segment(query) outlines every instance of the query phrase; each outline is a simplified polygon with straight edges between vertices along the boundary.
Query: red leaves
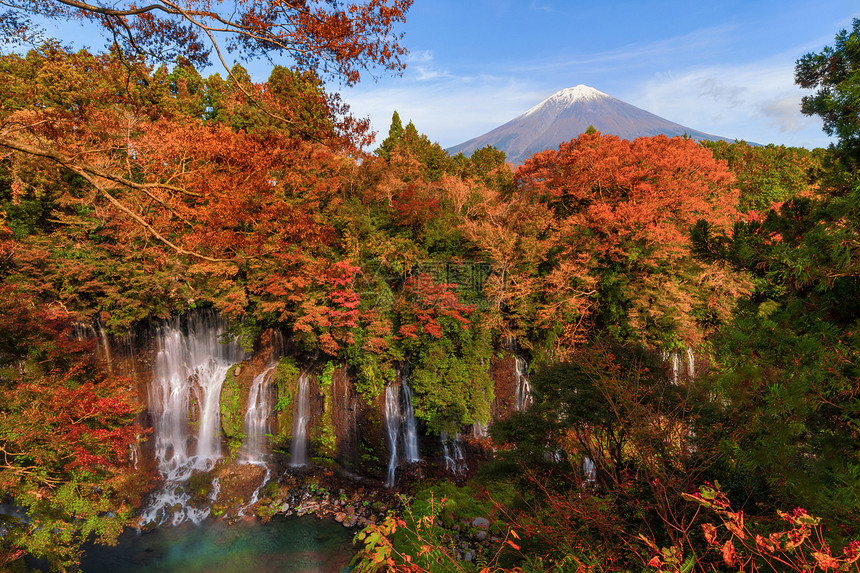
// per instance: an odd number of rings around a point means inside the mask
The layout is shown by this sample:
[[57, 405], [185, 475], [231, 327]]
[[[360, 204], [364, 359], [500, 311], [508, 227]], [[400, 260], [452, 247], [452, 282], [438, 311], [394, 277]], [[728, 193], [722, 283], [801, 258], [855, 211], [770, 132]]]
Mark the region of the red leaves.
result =
[[[216, 47], [222, 52], [238, 49], [248, 58], [286, 53], [299, 67], [328, 73], [351, 85], [359, 81], [361, 69], [378, 67], [399, 73], [406, 66], [398, 59], [407, 52], [399, 43], [400, 37], [393, 28], [402, 21], [413, 0], [361, 0], [347, 3], [309, 2], [284, 2], [277, 0], [236, 0], [227, 12], [205, 0], [187, 0], [178, 7], [175, 3], [157, 0], [142, 8], [129, 1], [113, 2], [109, 14], [86, 3], [77, 3], [73, 6], [59, 0], [45, 0], [27, 5], [27, 16], [34, 14], [59, 21], [87, 19], [104, 28], [109, 37], [119, 28], [129, 36], [124, 56], [136, 56], [140, 52], [154, 54], [157, 60], [172, 61], [178, 53], [198, 64], [205, 64], [212, 49]], [[14, 17], [18, 9], [12, 8], [12, 18], [0, 19], [0, 33], [30, 43], [28, 28], [14, 25], [25, 20]]]
[[732, 567], [737, 566], [737, 557], [734, 545], [732, 539], [728, 539], [723, 545], [721, 550], [723, 559], [727, 566]]
[[399, 329], [398, 333], [407, 338], [419, 338], [417, 333], [428, 334], [437, 340], [443, 336], [443, 327], [438, 320], [443, 317], [454, 319], [459, 325], [461, 329], [469, 329], [470, 321], [465, 315], [471, 314], [474, 310], [473, 306], [461, 303], [456, 292], [452, 289], [455, 285], [435, 283], [429, 274], [419, 274], [406, 280], [404, 288], [404, 296], [399, 305], [403, 319], [407, 321]]
[[142, 407], [130, 388], [131, 381], [120, 377], [107, 377], [91, 364], [90, 353], [91, 347], [72, 338], [72, 316], [56, 308], [39, 306], [27, 297], [4, 286], [0, 288], [0, 364], [22, 361], [29, 365], [7, 381], [11, 384], [0, 397], [0, 409], [3, 413], [3, 423], [0, 427], [0, 443], [4, 456], [0, 469], [0, 479], [11, 489], [32, 479], [42, 487], [51, 489], [72, 475], [79, 479], [87, 475], [97, 475], [107, 480], [130, 471], [127, 465], [129, 446], [136, 443], [145, 430], [133, 424], [134, 416]]
[[734, 179], [726, 167], [714, 160], [710, 152], [690, 140], [660, 136], [629, 141], [598, 134], [583, 134], [577, 139], [561, 145], [558, 151], [547, 151], [535, 156], [518, 169], [515, 176], [518, 187], [525, 193], [542, 199], [554, 208], [565, 229], [580, 228], [589, 230], [594, 238], [589, 248], [614, 259], [626, 258], [635, 244], [653, 259], [678, 257], [688, 243], [687, 228], [701, 217], [718, 226], [728, 226], [737, 216], [734, 208], [738, 195], [730, 186]]
[[395, 211], [400, 222], [405, 225], [418, 229], [439, 214], [440, 206], [438, 197], [439, 193], [437, 189], [432, 189], [425, 183], [412, 182], [408, 184], [405, 190], [392, 199], [392, 206]]
[[716, 540], [716, 527], [710, 523], [706, 523], [702, 525], [703, 532], [705, 539], [708, 544], [714, 544]]

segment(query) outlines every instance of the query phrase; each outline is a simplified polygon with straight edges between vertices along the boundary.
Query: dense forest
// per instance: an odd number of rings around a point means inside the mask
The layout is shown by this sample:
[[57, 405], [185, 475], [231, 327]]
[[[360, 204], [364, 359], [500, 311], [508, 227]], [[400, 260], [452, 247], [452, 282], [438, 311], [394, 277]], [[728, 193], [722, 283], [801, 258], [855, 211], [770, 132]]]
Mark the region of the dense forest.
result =
[[[267, 81], [256, 84], [241, 65], [204, 77], [206, 28], [181, 11], [103, 13], [69, 2], [39, 2], [48, 18], [91, 17], [118, 41], [102, 54], [48, 42], [0, 57], [0, 492], [28, 518], [0, 515], [0, 564], [14, 566], [25, 553], [47, 558], [59, 569], [74, 569], [87, 538], [110, 542], [138, 514], [153, 477], [129, 459], [130, 447], [149, 438], [151, 430], [140, 423], [146, 404], [133, 382], [93, 359], [94, 341], [75, 335], [82, 325], [96, 324], [117, 338], [151, 321], [211, 308], [229, 321], [231, 335], [248, 348], [273, 329], [283, 334], [291, 355], [346, 372], [367, 405], [379, 399], [407, 364], [416, 417], [428, 436], [453, 435], [468, 426], [489, 427], [483, 463], [462, 477], [411, 482], [402, 509], [358, 533], [357, 571], [575, 571], [856, 570], [860, 552], [860, 342], [857, 331], [860, 314], [860, 197], [857, 98], [860, 22], [837, 35], [834, 46], [797, 60], [796, 82], [815, 91], [797, 111], [821, 116], [838, 143], [826, 151], [657, 137], [629, 141], [591, 131], [512, 168], [494, 147], [452, 157], [394, 112], [390, 130], [371, 154], [369, 126], [323, 85], [326, 72], [352, 83], [366, 66], [398, 71], [403, 48], [389, 34], [412, 2], [373, 0], [345, 7], [321, 2], [318, 14], [296, 3], [253, 5], [225, 30], [246, 54], [288, 52], [296, 65], [273, 67]], [[513, 353], [528, 357], [532, 405], [494, 420], [491, 363]], [[482, 545], [467, 558], [456, 546], [480, 515], [496, 543]], [[12, 7], [0, 20], [6, 32], [32, 33]]]

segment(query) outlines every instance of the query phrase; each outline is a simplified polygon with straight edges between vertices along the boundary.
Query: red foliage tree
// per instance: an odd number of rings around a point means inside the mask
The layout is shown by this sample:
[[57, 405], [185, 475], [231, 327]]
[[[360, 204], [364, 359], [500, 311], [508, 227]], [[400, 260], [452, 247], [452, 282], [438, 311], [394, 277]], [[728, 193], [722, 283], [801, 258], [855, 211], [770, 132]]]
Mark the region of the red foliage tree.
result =
[[145, 484], [144, 476], [129, 464], [129, 449], [147, 432], [131, 422], [141, 407], [130, 380], [106, 375], [92, 363], [90, 344], [74, 339], [72, 316], [62, 308], [38, 306], [27, 296], [3, 284], [0, 288], [0, 483], [0, 489], [29, 513], [30, 523], [12, 520], [6, 524], [0, 546], [0, 554], [14, 555], [17, 547], [65, 566], [75, 562], [79, 545], [92, 533], [102, 540], [113, 540], [129, 520]]
[[[605, 321], [625, 321], [636, 336], [646, 338], [649, 325], [660, 323], [674, 324], [679, 336], [689, 343], [698, 341], [701, 335], [694, 314], [705, 315], [712, 306], [727, 315], [729, 306], [721, 304], [726, 292], [738, 294], [738, 278], [725, 268], [705, 267], [694, 262], [690, 252], [689, 228], [700, 219], [724, 229], [738, 217], [733, 177], [725, 165], [691, 140], [661, 136], [630, 141], [596, 133], [583, 135], [555, 149], [536, 154], [515, 172], [516, 190], [508, 194], [484, 189], [485, 208], [470, 215], [465, 223], [466, 234], [500, 266], [500, 271], [488, 287], [499, 308], [507, 308], [510, 329], [520, 336], [522, 325], [534, 324], [555, 351], [563, 353], [583, 339], [589, 326], [603, 313]], [[613, 279], [626, 299], [615, 305], [606, 286]], [[606, 316], [607, 311], [626, 313], [623, 317]]]
[[13, 1], [5, 2], [6, 11], [0, 14], [0, 31], [7, 37], [30, 43], [42, 38], [41, 31], [29, 20], [34, 14], [48, 19], [69, 22], [88, 21], [103, 29], [113, 44], [129, 54], [143, 53], [157, 60], [170, 61], [181, 55], [196, 64], [205, 64], [213, 50], [221, 62], [228, 51], [240, 50], [246, 57], [288, 55], [299, 68], [322, 70], [341, 77], [350, 85], [358, 82], [361, 69], [378, 66], [395, 71], [404, 68], [399, 58], [406, 53], [393, 29], [403, 19], [413, 0], [364, 0], [352, 2], [316, 1], [236, 0], [228, 9], [204, 0], [158, 0], [142, 5], [127, 1], [115, 2], [64, 0]]
[[687, 231], [699, 218], [726, 229], [736, 218], [737, 191], [732, 187], [733, 177], [725, 164], [714, 160], [710, 152], [688, 139], [660, 136], [630, 141], [595, 133], [584, 134], [554, 150], [545, 151], [534, 156], [518, 169], [515, 175], [517, 185], [522, 193], [546, 203], [556, 212], [558, 239], [593, 252], [599, 258], [614, 260], [641, 258], [643, 264], [670, 260], [687, 255], [690, 239]]

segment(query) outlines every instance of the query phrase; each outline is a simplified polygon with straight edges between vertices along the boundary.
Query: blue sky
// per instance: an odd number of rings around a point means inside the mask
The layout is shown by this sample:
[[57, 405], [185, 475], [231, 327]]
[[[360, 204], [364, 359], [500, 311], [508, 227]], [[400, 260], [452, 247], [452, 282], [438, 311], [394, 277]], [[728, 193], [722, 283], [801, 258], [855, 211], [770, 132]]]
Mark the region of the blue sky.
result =
[[[356, 115], [370, 117], [378, 143], [386, 136], [392, 113], [396, 108], [404, 122], [412, 120], [420, 131], [446, 148], [485, 133], [517, 116], [557, 91], [583, 83], [684, 126], [721, 136], [765, 144], [771, 143], [812, 148], [830, 144], [819, 120], [799, 114], [800, 99], [807, 92], [792, 84], [795, 61], [806, 53], [831, 45], [838, 30], [849, 27], [860, 10], [855, 0], [665, 0], [644, 2], [608, 0], [586, 2], [582, 0], [415, 0], [402, 30], [404, 44], [410, 51], [404, 76], [365, 77], [356, 87], [328, 86], [341, 94]], [[80, 27], [65, 25], [58, 33], [65, 40], [99, 49], [104, 40]], [[259, 63], [248, 65], [254, 79], [265, 81], [270, 67]]]
[[339, 90], [357, 115], [369, 116], [380, 140], [386, 136], [392, 113], [396, 108], [404, 122], [412, 120], [420, 132], [447, 148], [507, 122], [560, 89], [583, 83], [682, 125], [717, 135], [756, 142], [811, 147], [827, 146], [831, 140], [821, 131], [821, 121], [799, 114], [800, 99], [806, 92], [793, 84], [794, 62], [804, 54], [831, 45], [838, 30], [851, 27], [852, 17], [860, 17], [858, 3], [840, 0], [658, 1], [654, 2], [557, 0], [416, 0], [402, 29], [409, 52], [407, 72], [401, 77], [364, 78], [357, 87]]

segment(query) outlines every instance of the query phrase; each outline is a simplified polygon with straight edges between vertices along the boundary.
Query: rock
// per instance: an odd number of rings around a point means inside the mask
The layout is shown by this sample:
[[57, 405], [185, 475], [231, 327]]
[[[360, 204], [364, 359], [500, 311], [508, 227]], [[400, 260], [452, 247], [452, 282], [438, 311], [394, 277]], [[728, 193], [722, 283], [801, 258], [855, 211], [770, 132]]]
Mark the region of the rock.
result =
[[356, 512], [355, 507], [352, 505], [348, 505], [347, 507], [346, 505], [345, 511], [347, 514], [354, 515]]
[[344, 522], [346, 518], [346, 514], [342, 512], [339, 512], [335, 514], [334, 518], [336, 522], [340, 523]]
[[467, 562], [472, 562], [474, 558], [475, 555], [473, 551], [470, 550], [465, 552], [464, 556], [464, 560]]
[[482, 530], [486, 531], [489, 527], [490, 523], [488, 519], [481, 517], [476, 517], [471, 523], [472, 527]]
[[482, 530], [477, 530], [474, 535], [474, 539], [478, 541], [482, 541], [486, 540], [488, 535], [486, 531]]

